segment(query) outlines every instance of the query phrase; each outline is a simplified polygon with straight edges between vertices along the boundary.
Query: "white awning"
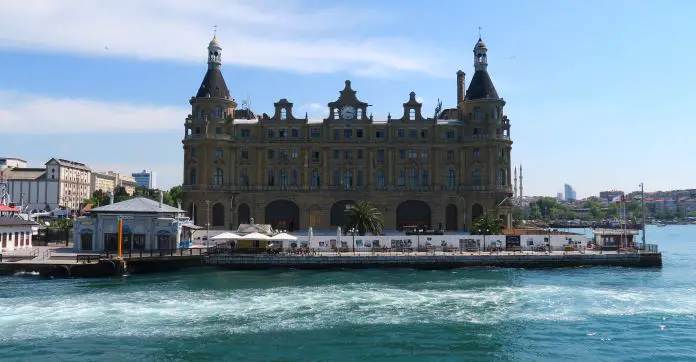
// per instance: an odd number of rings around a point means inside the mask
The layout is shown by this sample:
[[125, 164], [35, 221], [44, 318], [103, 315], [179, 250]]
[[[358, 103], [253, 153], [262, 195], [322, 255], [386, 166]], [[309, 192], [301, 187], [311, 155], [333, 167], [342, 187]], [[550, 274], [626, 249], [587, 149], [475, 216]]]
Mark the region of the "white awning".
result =
[[268, 236], [257, 232], [253, 232], [253, 233], [248, 234], [241, 237], [238, 239], [247, 240], [267, 240], [272, 239]]
[[211, 237], [211, 240], [235, 240], [240, 238], [240, 236], [236, 234], [229, 232], [224, 232], [224, 233]]
[[280, 233], [276, 235], [275, 235], [270, 238], [272, 240], [280, 240], [293, 241], [297, 240], [297, 237], [294, 236], [286, 233]]

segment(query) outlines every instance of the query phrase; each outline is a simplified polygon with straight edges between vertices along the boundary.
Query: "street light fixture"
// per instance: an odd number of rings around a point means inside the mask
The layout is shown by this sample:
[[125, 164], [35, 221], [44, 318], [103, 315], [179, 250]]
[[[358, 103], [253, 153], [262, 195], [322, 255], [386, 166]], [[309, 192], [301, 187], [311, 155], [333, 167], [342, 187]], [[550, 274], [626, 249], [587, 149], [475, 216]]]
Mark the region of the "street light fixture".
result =
[[207, 206], [206, 221], [207, 221], [206, 225], [207, 229], [206, 236], [206, 247], [209, 247], [210, 237], [209, 232], [210, 234], [210, 207], [211, 201], [209, 200], [205, 200]]
[[355, 234], [357, 231], [358, 230], [354, 227], [352, 227], [348, 230], [352, 235], [352, 247], [354, 255], [356, 251], [355, 248]]
[[417, 239], [417, 251], [420, 251], [420, 234], [425, 230], [419, 227], [417, 229], [416, 227]]

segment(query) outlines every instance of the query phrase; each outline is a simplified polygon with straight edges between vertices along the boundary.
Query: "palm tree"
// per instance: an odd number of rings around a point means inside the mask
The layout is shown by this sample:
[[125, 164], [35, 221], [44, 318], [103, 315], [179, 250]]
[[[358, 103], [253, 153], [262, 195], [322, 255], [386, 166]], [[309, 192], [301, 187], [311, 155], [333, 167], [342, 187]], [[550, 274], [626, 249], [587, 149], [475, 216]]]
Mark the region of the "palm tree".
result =
[[384, 222], [382, 213], [370, 203], [366, 201], [356, 201], [358, 202], [346, 206], [345, 212], [349, 222], [348, 228], [355, 228], [360, 235], [364, 235], [368, 232], [378, 236], [384, 228]]

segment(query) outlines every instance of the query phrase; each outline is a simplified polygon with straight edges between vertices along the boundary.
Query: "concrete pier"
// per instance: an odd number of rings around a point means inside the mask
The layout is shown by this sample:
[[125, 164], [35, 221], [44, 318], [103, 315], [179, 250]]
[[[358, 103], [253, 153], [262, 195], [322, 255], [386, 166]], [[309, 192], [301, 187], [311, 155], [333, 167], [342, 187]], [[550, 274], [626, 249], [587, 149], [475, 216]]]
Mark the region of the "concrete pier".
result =
[[450, 254], [427, 254], [423, 253], [380, 255], [369, 254], [329, 255], [231, 255], [220, 254], [209, 256], [208, 264], [239, 270], [284, 268], [307, 269], [337, 269], [394, 268], [433, 269], [446, 269], [470, 267], [534, 268], [546, 268], [598, 266], [647, 267], [662, 267], [662, 253], [641, 253], [637, 252], [625, 253], [608, 252], [602, 253], [579, 253], [575, 252], [563, 253], [509, 253], [505, 252], [496, 254], [476, 253]]

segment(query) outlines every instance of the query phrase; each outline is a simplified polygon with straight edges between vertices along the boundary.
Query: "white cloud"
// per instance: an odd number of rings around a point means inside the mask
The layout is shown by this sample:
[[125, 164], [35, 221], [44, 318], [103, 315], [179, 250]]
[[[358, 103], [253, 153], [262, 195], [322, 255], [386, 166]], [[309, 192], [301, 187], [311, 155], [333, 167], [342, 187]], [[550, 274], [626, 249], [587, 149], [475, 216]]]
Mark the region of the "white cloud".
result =
[[329, 109], [327, 105], [318, 103], [314, 102], [316, 103], [311, 103], [300, 106], [297, 110], [301, 111], [294, 116], [298, 117], [303, 116], [301, 112], [306, 112], [309, 118], [323, 118], [329, 114]]
[[85, 133], [124, 132], [136, 132], [182, 130], [185, 116], [191, 111], [187, 108], [146, 105], [138, 105], [123, 103], [113, 103], [82, 99], [52, 98], [40, 95], [25, 94], [0, 91], [0, 125], [5, 133], [26, 134]]
[[[359, 9], [335, 6], [321, 9], [311, 9], [297, 0], [274, 1], [264, 0], [211, 0], [204, 2], [194, 2], [186, 0], [130, 0], [112, 1], [82, 0], [61, 1], [31, 0], [16, 1], [0, 0], [0, 48], [14, 48], [65, 52], [97, 56], [130, 57], [153, 60], [168, 60], [205, 63], [205, 47], [211, 36], [212, 24], [219, 24], [218, 33], [223, 50], [224, 63], [276, 69], [305, 73], [323, 73], [346, 71], [365, 76], [383, 76], [401, 72], [415, 72], [430, 75], [441, 75], [443, 53], [403, 39], [368, 37], [359, 33], [371, 24], [384, 25], [390, 21], [388, 14], [379, 14]], [[338, 21], [344, 14], [350, 14], [351, 21]], [[412, 51], [417, 45], [419, 52]]]

